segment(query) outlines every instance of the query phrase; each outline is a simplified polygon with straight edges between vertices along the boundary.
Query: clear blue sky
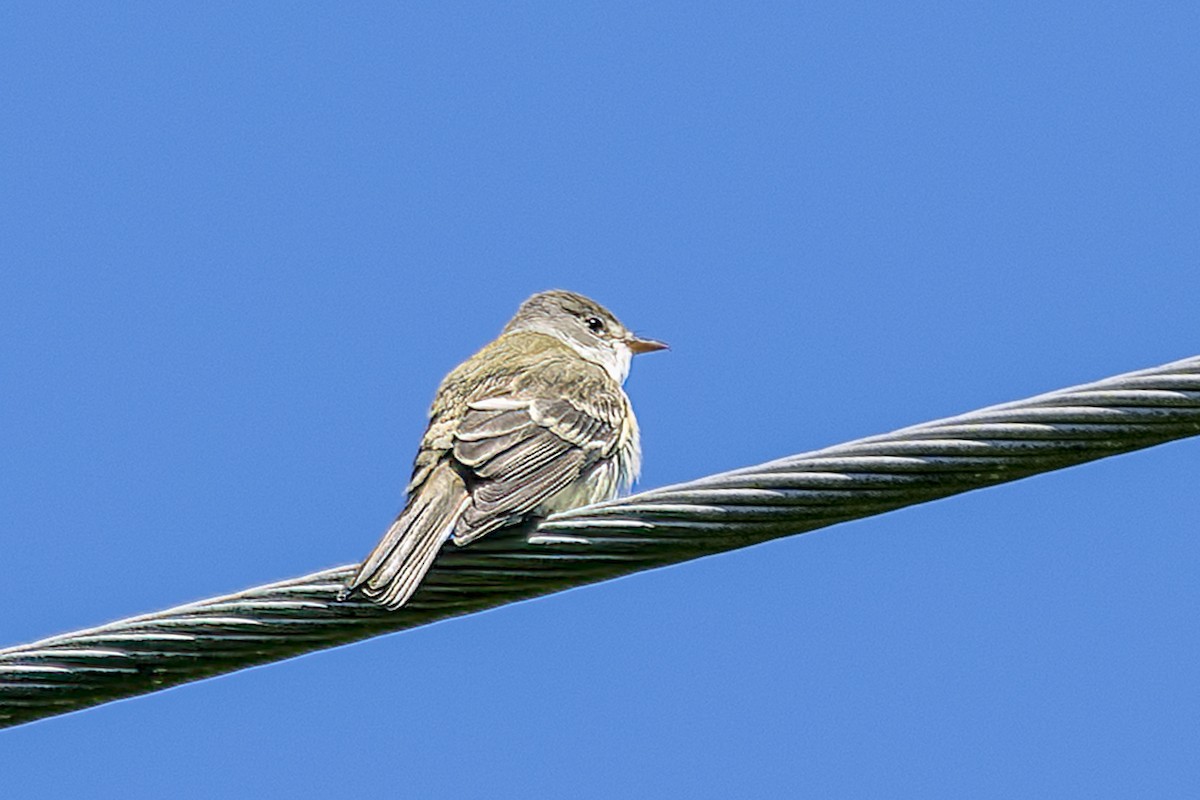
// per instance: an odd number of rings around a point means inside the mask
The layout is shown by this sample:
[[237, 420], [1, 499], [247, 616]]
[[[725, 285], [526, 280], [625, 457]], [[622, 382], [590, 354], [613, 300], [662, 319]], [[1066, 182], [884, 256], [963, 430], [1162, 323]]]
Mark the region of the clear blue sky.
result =
[[[313, 7], [244, 3], [7, 6], [0, 14], [0, 408], [0, 646], [356, 561], [396, 513], [432, 391], [443, 374], [493, 336], [528, 293], [558, 286], [594, 295], [641, 332], [671, 341], [672, 352], [639, 359], [628, 385], [644, 427], [644, 488], [688, 479], [1199, 353], [1200, 286], [1200, 15], [1195, 4], [697, 4], [371, 4]], [[8, 797], [908, 797], [1185, 797], [1198, 785], [1200, 442], [1189, 441], [1, 732], [0, 796]]]

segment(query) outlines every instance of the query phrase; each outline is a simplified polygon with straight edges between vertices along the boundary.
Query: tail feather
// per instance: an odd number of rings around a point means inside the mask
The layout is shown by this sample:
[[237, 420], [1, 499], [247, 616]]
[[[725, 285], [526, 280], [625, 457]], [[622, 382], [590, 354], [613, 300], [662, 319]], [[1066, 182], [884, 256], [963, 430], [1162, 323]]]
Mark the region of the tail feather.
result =
[[379, 594], [374, 594], [369, 583], [366, 592], [375, 602], [394, 610], [404, 605], [413, 595], [431, 566], [441, 547], [449, 538], [449, 531], [439, 535], [423, 537], [407, 555], [403, 567], [394, 578], [382, 586]]
[[373, 601], [393, 610], [401, 607], [409, 600], [430, 568], [441, 547], [450, 537], [459, 518], [469, 503], [469, 496], [462, 480], [452, 468], [444, 464], [435, 468], [376, 547], [361, 565], [343, 594], [348, 595], [358, 591]]

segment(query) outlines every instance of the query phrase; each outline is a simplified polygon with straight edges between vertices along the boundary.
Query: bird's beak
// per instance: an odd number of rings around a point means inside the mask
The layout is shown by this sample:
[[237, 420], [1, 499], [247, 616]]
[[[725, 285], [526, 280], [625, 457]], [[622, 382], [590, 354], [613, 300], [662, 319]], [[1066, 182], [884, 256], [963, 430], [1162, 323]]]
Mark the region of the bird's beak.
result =
[[632, 353], [637, 354], [647, 353], [661, 350], [668, 349], [668, 345], [663, 342], [651, 339], [642, 339], [631, 335], [626, 341], [626, 343]]

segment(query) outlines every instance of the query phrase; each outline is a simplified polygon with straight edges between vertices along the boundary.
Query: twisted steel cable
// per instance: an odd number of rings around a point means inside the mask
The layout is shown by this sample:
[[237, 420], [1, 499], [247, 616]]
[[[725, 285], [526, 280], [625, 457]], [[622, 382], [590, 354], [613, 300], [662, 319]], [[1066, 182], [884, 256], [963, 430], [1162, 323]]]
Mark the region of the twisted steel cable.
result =
[[534, 527], [497, 533], [466, 548], [447, 546], [415, 597], [401, 611], [387, 612], [364, 600], [335, 600], [354, 564], [0, 650], [0, 728], [86, 707], [569, 588], [740, 547], [1162, 443], [1200, 433], [1200, 356], [1164, 365], [713, 476], [559, 514]]

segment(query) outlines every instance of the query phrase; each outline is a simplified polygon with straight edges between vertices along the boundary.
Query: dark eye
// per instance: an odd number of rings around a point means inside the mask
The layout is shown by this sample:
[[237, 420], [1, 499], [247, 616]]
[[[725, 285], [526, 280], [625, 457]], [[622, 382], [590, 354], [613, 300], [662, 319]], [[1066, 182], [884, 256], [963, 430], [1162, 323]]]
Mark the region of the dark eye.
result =
[[586, 318], [585, 323], [592, 332], [598, 334], [604, 331], [605, 327], [604, 321], [597, 317], [594, 316]]

